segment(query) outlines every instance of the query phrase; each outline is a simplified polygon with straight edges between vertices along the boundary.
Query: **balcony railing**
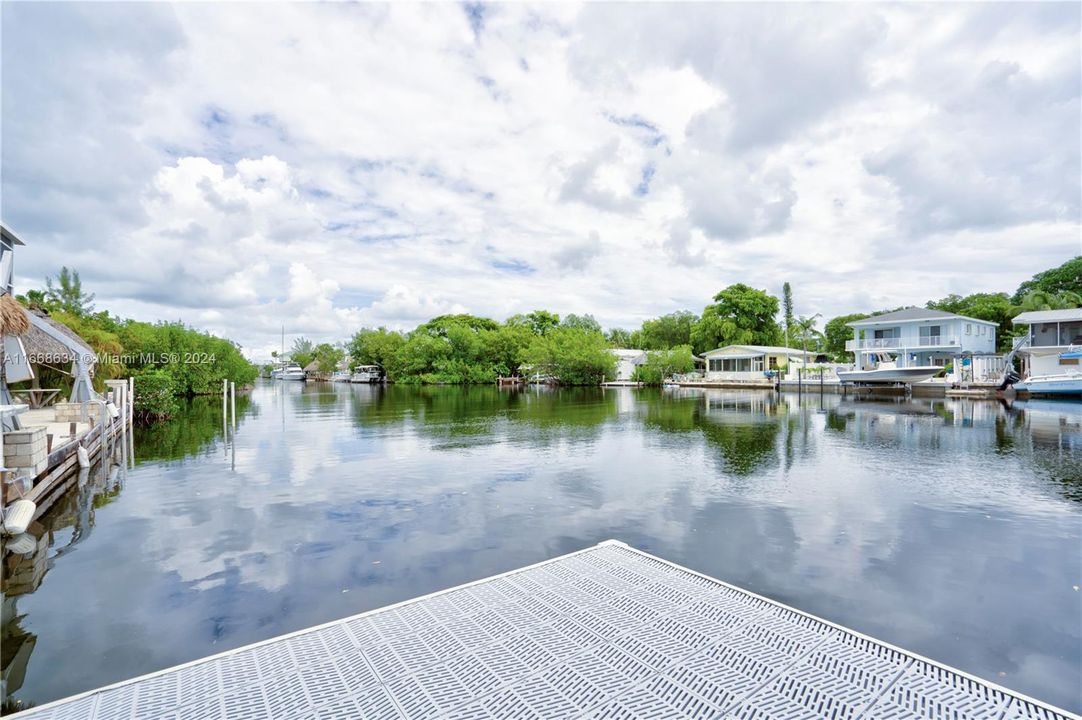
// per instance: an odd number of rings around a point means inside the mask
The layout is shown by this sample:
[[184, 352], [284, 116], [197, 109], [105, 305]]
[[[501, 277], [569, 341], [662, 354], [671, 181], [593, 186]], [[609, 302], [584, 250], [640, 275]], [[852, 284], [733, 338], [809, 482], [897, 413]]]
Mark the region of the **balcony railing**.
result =
[[845, 347], [847, 351], [878, 349], [898, 349], [903, 348], [910, 349], [931, 348], [946, 347], [944, 348], [959, 347], [961, 343], [960, 338], [956, 336], [923, 336], [919, 338], [868, 338], [857, 340], [848, 340]]

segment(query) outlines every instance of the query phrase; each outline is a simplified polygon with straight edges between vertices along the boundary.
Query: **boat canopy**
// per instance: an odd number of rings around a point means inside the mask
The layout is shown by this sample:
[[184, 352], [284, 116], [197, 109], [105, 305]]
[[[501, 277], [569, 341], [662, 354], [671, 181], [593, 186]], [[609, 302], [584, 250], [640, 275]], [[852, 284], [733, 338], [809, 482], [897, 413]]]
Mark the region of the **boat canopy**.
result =
[[1060, 354], [1059, 357], [1062, 359], [1082, 359], [1082, 350], [1072, 350]]

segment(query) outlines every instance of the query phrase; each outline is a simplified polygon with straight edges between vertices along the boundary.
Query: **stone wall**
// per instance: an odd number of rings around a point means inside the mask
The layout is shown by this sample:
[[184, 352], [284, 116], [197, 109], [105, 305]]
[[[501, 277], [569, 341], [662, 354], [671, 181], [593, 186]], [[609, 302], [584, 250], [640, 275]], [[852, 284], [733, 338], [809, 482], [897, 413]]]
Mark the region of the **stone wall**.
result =
[[[82, 403], [58, 402], [53, 405], [55, 416], [54, 422], [60, 423], [84, 422]], [[89, 409], [91, 416], [97, 418], [95, 412], [99, 409], [95, 407]]]
[[16, 475], [26, 475], [34, 479], [46, 470], [48, 456], [46, 434], [46, 427], [33, 427], [27, 429], [17, 430], [4, 433], [3, 442], [4, 448], [4, 466], [9, 470], [14, 471]]

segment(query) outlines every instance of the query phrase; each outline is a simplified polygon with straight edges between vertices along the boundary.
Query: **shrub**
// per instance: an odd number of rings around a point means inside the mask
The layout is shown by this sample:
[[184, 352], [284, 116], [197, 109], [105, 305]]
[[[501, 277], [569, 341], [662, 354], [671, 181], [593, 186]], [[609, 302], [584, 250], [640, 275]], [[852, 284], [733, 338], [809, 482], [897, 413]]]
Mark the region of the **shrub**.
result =
[[165, 370], [155, 369], [138, 374], [135, 379], [135, 404], [134, 408], [137, 416], [144, 422], [153, 422], [169, 418], [178, 409], [175, 398], [176, 386], [172, 375]]

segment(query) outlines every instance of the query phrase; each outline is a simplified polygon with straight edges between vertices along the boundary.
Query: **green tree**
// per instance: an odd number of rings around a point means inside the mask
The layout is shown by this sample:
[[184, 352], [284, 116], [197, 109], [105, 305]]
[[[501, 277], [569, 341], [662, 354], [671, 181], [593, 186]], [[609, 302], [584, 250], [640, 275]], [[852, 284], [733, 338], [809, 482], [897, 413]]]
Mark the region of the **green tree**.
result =
[[793, 301], [790, 283], [787, 280], [783, 285], [782, 305], [783, 309], [783, 325], [785, 336], [785, 347], [789, 346], [791, 330], [794, 322]]
[[303, 336], [294, 339], [290, 353], [290, 360], [304, 368], [314, 359], [314, 346], [311, 340]]
[[643, 322], [641, 331], [642, 337], [642, 347], [653, 350], [668, 349], [683, 345], [690, 345], [692, 329], [699, 318], [693, 313], [685, 310], [671, 313]]
[[93, 302], [96, 296], [91, 293], [85, 293], [82, 289], [80, 276], [78, 270], [70, 270], [65, 265], [60, 271], [55, 283], [53, 277], [46, 277], [45, 298], [57, 308], [75, 316], [85, 316], [93, 312]]
[[578, 315], [574, 314], [570, 314], [565, 317], [561, 323], [561, 327], [582, 329], [592, 332], [601, 332], [601, 327], [597, 320], [590, 314]]
[[931, 301], [926, 304], [928, 308], [944, 311], [997, 323], [997, 346], [1003, 350], [1009, 349], [1014, 331], [1012, 320], [1017, 311], [1005, 292], [998, 293], [978, 293], [963, 297], [956, 294], [950, 295], [937, 301]]
[[531, 366], [533, 371], [551, 376], [559, 383], [565, 385], [596, 385], [615, 377], [616, 367], [616, 356], [610, 352], [609, 344], [602, 333], [577, 327], [561, 327], [551, 329], [544, 335], [535, 337], [524, 354], [524, 361]]
[[1062, 292], [1069, 292], [1082, 297], [1082, 254], [1064, 262], [1058, 267], [1038, 273], [1029, 280], [1022, 282], [1011, 298], [1011, 302], [1017, 305], [1021, 305], [1025, 296], [1029, 293], [1037, 290], [1055, 294]]
[[327, 343], [320, 343], [312, 350], [314, 359], [317, 363], [320, 372], [329, 373], [335, 371], [345, 356], [345, 350]]
[[622, 328], [611, 328], [605, 335], [607, 340], [613, 348], [637, 348], [637, 346], [632, 344], [633, 340], [633, 332]]
[[700, 353], [719, 347], [732, 344], [777, 345], [782, 341], [782, 333], [775, 319], [779, 308], [778, 299], [763, 291], [739, 283], [730, 286], [714, 296], [716, 303], [706, 306], [698, 322], [692, 327], [691, 338], [693, 347]]
[[848, 340], [853, 339], [853, 329], [846, 324], [870, 317], [864, 313], [853, 313], [832, 318], [824, 325], [824, 351], [830, 355], [835, 362], [843, 362], [852, 359], [852, 354], [844, 348]]
[[353, 335], [345, 347], [352, 365], [363, 365], [377, 364], [387, 369], [392, 360], [401, 347], [405, 344], [405, 338], [401, 333], [390, 331], [383, 327], [376, 329], [362, 329]]
[[1057, 292], [1052, 292], [1038, 289], [1029, 291], [1023, 296], [1020, 304], [1015, 308], [1017, 312], [1064, 309], [1082, 307], [1082, 295], [1071, 291], [1064, 290]]
[[792, 326], [793, 332], [793, 340], [798, 341], [805, 355], [808, 351], [808, 346], [810, 342], [812, 346], [812, 350], [816, 350], [823, 335], [816, 327], [820, 314], [816, 313], [815, 315], [809, 317], [801, 316], [795, 319]]
[[683, 344], [670, 349], [648, 351], [646, 362], [635, 369], [631, 379], [649, 385], [657, 385], [676, 374], [690, 372], [695, 369], [695, 360], [691, 345]]
[[484, 358], [495, 374], [501, 377], [515, 376], [519, 374], [523, 354], [535, 336], [529, 327], [523, 324], [505, 323], [495, 330], [483, 331], [481, 337]]
[[560, 325], [560, 319], [559, 315], [545, 310], [536, 310], [524, 315], [516, 315], [509, 318], [506, 324], [511, 324], [516, 325], [521, 324], [529, 327], [532, 333], [536, 335], [544, 335], [550, 330]]

